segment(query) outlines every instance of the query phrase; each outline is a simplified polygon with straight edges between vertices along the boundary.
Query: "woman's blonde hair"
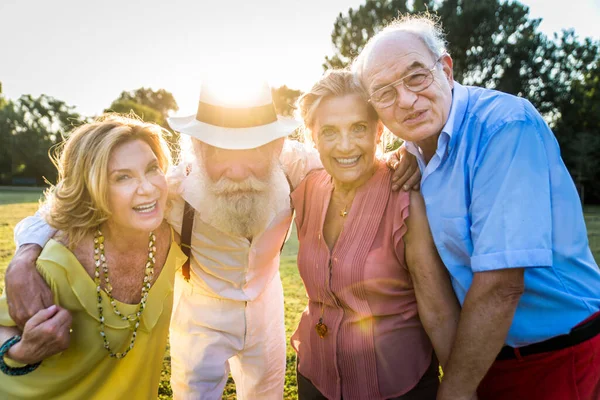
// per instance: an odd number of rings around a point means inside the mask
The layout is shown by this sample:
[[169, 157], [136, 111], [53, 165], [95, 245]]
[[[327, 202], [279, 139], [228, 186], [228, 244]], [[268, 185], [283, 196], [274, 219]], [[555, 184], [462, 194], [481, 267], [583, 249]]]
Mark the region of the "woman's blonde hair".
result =
[[[305, 93], [298, 99], [297, 104], [298, 115], [304, 123], [304, 140], [308, 143], [313, 143], [312, 134], [315, 121], [315, 113], [323, 99], [330, 97], [339, 97], [349, 95], [358, 94], [363, 98], [368, 109], [368, 116], [373, 121], [380, 121], [376, 111], [368, 101], [367, 93], [365, 89], [353, 73], [347, 69], [330, 69], [317, 81], [309, 91]], [[388, 136], [384, 130], [384, 136]], [[382, 142], [384, 138], [382, 135]]]
[[58, 170], [58, 182], [46, 191], [43, 209], [45, 218], [52, 227], [61, 231], [70, 247], [74, 247], [83, 238], [111, 216], [108, 204], [108, 165], [111, 153], [118, 145], [135, 140], [141, 140], [148, 144], [157, 158], [159, 166], [165, 173], [172, 162], [169, 148], [163, 137], [165, 130], [158, 125], [147, 123], [133, 117], [114, 114], [108, 114], [75, 129], [55, 152], [53, 160]]

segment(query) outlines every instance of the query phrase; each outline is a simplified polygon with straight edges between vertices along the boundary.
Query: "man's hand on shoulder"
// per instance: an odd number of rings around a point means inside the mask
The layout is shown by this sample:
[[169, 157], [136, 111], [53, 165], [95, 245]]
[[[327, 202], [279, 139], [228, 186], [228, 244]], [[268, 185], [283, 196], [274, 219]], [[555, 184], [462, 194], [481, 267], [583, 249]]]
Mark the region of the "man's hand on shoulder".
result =
[[6, 274], [5, 281], [5, 289], [10, 316], [20, 329], [23, 329], [27, 321], [40, 310], [48, 308], [54, 303], [52, 293], [46, 282], [38, 272], [35, 266], [42, 249], [38, 244], [25, 244], [20, 247], [9, 264]]
[[386, 153], [384, 157], [389, 168], [393, 169], [394, 173], [392, 179], [392, 190], [396, 191], [401, 188], [406, 191], [411, 190], [419, 190], [421, 175], [415, 156], [409, 153], [404, 146], [402, 146], [394, 151]]

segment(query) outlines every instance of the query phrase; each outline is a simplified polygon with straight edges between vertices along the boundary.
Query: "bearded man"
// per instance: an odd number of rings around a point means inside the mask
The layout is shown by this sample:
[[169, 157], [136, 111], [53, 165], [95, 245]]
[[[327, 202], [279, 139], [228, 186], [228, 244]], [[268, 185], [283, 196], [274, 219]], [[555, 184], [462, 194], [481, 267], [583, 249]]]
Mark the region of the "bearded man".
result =
[[[182, 235], [182, 243], [190, 262], [175, 279], [175, 297], [170, 331], [172, 387], [175, 399], [220, 399], [229, 373], [234, 377], [238, 399], [281, 399], [283, 395], [285, 368], [285, 331], [283, 311], [283, 291], [279, 273], [279, 254], [290, 228], [293, 216], [289, 199], [290, 192], [311, 169], [321, 167], [317, 152], [297, 142], [283, 139], [299, 127], [297, 122], [276, 117], [269, 86], [264, 83], [256, 97], [242, 101], [221, 101], [211, 85], [203, 85], [197, 113], [188, 117], [168, 119], [171, 127], [183, 134], [185, 160], [170, 173], [172, 204], [167, 220]], [[52, 304], [51, 293], [36, 272], [34, 264], [39, 252], [53, 232], [39, 215], [25, 220], [14, 230], [17, 244], [31, 243], [20, 247], [7, 272], [6, 287], [11, 317], [21, 325], [38, 310]], [[415, 161], [405, 158], [396, 169], [396, 184], [411, 186], [419, 180]]]

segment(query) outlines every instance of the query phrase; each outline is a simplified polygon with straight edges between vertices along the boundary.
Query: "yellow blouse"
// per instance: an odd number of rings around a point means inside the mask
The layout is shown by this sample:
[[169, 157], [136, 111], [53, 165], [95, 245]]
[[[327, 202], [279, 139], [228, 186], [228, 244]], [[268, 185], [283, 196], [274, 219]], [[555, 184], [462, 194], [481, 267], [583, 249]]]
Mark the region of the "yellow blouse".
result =
[[[39, 368], [25, 376], [9, 376], [0, 372], [0, 399], [128, 399], [154, 399], [158, 397], [158, 389], [166, 346], [171, 312], [173, 305], [173, 286], [175, 274], [186, 258], [177, 244], [172, 241], [164, 267], [150, 290], [133, 349], [125, 358], [118, 360], [110, 357], [103, 345], [98, 317], [96, 285], [72, 252], [55, 240], [49, 240], [38, 259], [37, 268], [52, 289], [56, 303], [70, 311], [72, 315], [72, 329], [70, 345], [67, 350], [43, 361]], [[107, 294], [102, 291], [106, 334], [113, 351], [123, 351], [129, 344], [132, 331], [128, 321], [123, 321], [113, 313]], [[0, 298], [0, 325], [15, 326], [14, 322], [10, 319], [5, 296]], [[117, 302], [118, 309], [126, 315], [137, 311], [138, 305]]]

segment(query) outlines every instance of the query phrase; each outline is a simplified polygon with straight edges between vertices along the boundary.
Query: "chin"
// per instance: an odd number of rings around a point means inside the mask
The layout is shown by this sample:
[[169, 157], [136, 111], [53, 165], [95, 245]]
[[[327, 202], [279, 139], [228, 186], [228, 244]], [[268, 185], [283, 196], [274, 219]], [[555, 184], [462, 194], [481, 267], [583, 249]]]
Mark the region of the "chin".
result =
[[139, 217], [131, 221], [131, 227], [136, 230], [143, 231], [147, 232], [154, 231], [159, 228], [163, 221], [164, 216], [161, 212], [160, 215], [150, 218], [145, 218], [141, 221]]
[[353, 174], [338, 174], [332, 177], [336, 180], [342, 183], [346, 184], [350, 184], [360, 179], [361, 175], [362, 174], [355, 173]]

